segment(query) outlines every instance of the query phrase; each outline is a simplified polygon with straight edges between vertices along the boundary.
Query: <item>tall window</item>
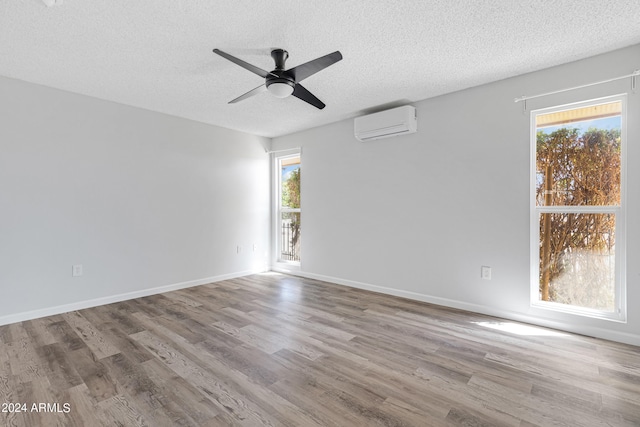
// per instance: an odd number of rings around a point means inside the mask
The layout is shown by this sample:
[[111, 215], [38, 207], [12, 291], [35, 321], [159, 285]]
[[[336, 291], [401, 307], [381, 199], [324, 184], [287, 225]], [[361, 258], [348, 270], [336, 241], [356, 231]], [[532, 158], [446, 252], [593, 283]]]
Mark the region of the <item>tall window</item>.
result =
[[294, 155], [286, 156], [277, 158], [278, 182], [278, 191], [277, 198], [278, 210], [276, 230], [277, 230], [277, 245], [278, 261], [300, 263], [301, 227], [301, 206], [300, 202], [301, 164], [299, 153]]
[[531, 145], [535, 162], [532, 167], [532, 303], [536, 306], [590, 316], [619, 320], [625, 320], [624, 245], [624, 137], [625, 97], [613, 97], [567, 106], [533, 111]]

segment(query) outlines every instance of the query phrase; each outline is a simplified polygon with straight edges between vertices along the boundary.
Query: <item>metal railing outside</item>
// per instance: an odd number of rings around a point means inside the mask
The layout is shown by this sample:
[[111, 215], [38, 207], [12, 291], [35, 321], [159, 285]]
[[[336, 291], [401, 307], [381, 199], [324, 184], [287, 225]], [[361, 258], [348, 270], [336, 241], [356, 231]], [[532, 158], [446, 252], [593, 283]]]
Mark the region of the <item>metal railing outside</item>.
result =
[[284, 261], [300, 261], [300, 225], [299, 221], [293, 221], [290, 219], [283, 219], [281, 225], [281, 244], [280, 259]]

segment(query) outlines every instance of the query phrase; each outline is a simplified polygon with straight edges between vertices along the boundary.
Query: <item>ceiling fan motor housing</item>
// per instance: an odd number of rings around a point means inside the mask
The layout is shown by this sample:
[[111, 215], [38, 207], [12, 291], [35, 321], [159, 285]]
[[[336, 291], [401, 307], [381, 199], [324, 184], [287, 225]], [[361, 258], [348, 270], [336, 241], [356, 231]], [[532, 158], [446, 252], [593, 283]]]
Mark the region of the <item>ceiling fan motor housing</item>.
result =
[[[276, 68], [271, 73], [266, 76], [265, 81], [266, 87], [269, 88], [273, 84], [283, 84], [295, 88], [296, 83], [294, 79], [285, 72], [285, 62], [288, 57], [288, 51], [281, 49], [273, 49], [271, 55], [274, 60]], [[283, 95], [288, 92], [287, 90]]]
[[[275, 70], [266, 77], [266, 83], [267, 89], [271, 85], [276, 83], [285, 84], [295, 88], [295, 81], [285, 73], [280, 70]], [[277, 77], [271, 74], [279, 75]]]

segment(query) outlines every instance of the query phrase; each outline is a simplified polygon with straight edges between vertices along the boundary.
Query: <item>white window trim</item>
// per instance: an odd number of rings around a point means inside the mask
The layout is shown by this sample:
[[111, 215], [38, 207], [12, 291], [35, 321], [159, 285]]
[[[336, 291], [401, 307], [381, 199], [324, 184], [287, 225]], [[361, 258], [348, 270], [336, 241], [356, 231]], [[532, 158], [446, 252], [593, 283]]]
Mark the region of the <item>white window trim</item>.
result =
[[280, 226], [281, 220], [280, 213], [294, 212], [298, 212], [302, 214], [302, 194], [301, 197], [301, 208], [282, 208], [281, 203], [282, 180], [281, 173], [281, 164], [283, 160], [298, 157], [300, 158], [300, 163], [302, 166], [302, 153], [300, 149], [285, 150], [286, 154], [274, 155], [274, 159], [273, 163], [274, 169], [274, 191], [273, 200], [274, 204], [273, 223], [273, 265], [279, 270], [290, 271], [296, 271], [300, 269], [301, 261], [284, 260], [280, 259], [281, 249]]
[[[530, 225], [530, 307], [582, 316], [626, 323], [627, 317], [626, 290], [626, 193], [627, 147], [628, 143], [626, 130], [627, 112], [627, 94], [621, 94], [567, 104], [532, 110], [530, 116]], [[587, 106], [621, 101], [621, 171], [620, 206], [536, 206], [536, 137], [537, 133], [535, 116], [548, 113], [575, 109]], [[539, 300], [539, 214], [552, 212], [573, 213], [612, 213], [616, 215], [615, 286], [615, 311], [611, 312]]]

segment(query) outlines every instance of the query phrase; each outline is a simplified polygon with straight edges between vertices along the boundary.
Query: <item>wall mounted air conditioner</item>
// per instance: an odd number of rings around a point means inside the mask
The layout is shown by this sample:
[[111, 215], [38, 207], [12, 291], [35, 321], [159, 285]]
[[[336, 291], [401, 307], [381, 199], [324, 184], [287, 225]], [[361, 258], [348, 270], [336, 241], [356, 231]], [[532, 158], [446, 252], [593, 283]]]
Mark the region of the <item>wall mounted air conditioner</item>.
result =
[[355, 137], [360, 141], [368, 141], [400, 135], [414, 133], [417, 131], [417, 126], [416, 109], [412, 106], [408, 105], [368, 115], [355, 118], [354, 125]]

